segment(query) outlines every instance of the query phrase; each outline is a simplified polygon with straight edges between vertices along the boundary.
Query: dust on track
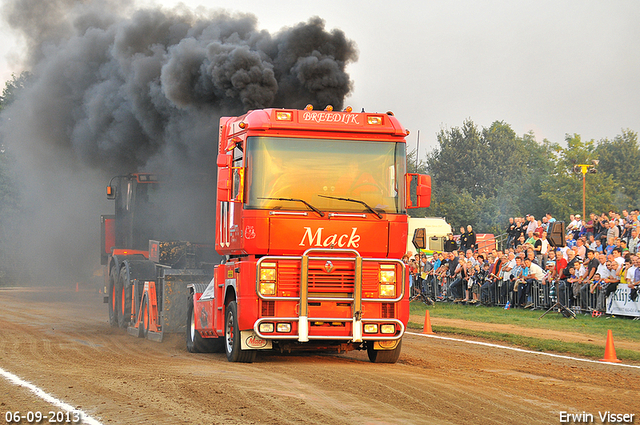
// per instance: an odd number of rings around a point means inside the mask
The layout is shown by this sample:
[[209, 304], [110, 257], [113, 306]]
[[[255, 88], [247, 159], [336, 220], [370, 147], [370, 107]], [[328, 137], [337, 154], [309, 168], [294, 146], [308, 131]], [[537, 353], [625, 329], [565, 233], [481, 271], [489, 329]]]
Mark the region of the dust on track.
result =
[[[397, 365], [370, 364], [365, 353], [284, 355], [261, 352], [254, 364], [229, 364], [223, 354], [193, 354], [186, 352], [182, 335], [172, 335], [162, 343], [134, 338], [108, 325], [106, 308], [99, 294], [87, 291], [76, 292], [43, 288], [0, 290], [0, 366], [105, 423], [214, 424], [288, 424], [307, 423], [330, 424], [450, 424], [471, 423], [494, 424], [559, 424], [559, 411], [596, 413], [602, 411], [640, 414], [640, 371], [624, 369], [605, 364], [587, 364], [449, 341], [407, 335], [403, 342], [403, 353]], [[43, 402], [25, 390], [0, 379], [0, 390], [5, 395], [0, 401], [0, 412], [41, 409]]]

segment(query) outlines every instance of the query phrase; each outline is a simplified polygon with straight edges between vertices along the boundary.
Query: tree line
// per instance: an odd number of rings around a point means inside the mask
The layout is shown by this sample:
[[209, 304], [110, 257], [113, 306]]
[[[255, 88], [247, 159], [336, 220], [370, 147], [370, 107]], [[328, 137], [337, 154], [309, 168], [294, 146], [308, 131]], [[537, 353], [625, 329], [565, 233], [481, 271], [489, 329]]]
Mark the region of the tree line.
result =
[[[587, 174], [587, 213], [640, 208], [640, 151], [636, 131], [624, 130], [612, 139], [583, 141], [579, 134], [568, 134], [562, 144], [548, 141], [537, 142], [531, 132], [518, 137], [509, 124], [497, 120], [487, 128], [481, 128], [468, 118], [460, 127], [442, 129], [437, 135], [437, 145], [424, 160], [416, 161], [416, 151], [408, 153], [408, 171], [431, 174], [433, 187], [431, 208], [410, 211], [412, 215], [444, 217], [456, 229], [463, 225], [472, 224], [477, 233], [503, 233], [509, 217], [531, 214], [538, 218], [549, 211], [556, 219], [568, 221], [569, 214], [582, 212], [582, 174], [572, 172], [575, 164], [590, 164], [593, 159], [599, 160], [596, 174]], [[4, 145], [0, 131], [0, 285], [12, 279], [7, 274], [15, 260], [12, 256], [12, 248], [3, 243], [20, 215], [21, 203], [19, 174], [10, 147]], [[3, 112], [29, 83], [31, 75], [25, 72], [7, 81], [0, 97], [0, 127], [2, 124]]]
[[636, 132], [626, 129], [612, 139], [583, 141], [579, 134], [567, 134], [563, 144], [544, 140], [538, 143], [531, 132], [518, 137], [509, 124], [498, 120], [486, 128], [480, 127], [468, 118], [461, 126], [441, 130], [437, 135], [437, 145], [423, 161], [415, 161], [415, 151], [409, 155], [409, 170], [432, 175], [432, 202], [430, 208], [414, 211], [411, 215], [444, 217], [456, 230], [463, 225], [471, 224], [478, 233], [502, 234], [510, 217], [532, 214], [538, 219], [549, 211], [556, 219], [567, 221], [570, 214], [582, 213], [582, 173], [573, 171], [576, 164], [591, 164], [597, 159], [596, 174], [586, 174], [586, 214], [640, 208], [640, 151]]

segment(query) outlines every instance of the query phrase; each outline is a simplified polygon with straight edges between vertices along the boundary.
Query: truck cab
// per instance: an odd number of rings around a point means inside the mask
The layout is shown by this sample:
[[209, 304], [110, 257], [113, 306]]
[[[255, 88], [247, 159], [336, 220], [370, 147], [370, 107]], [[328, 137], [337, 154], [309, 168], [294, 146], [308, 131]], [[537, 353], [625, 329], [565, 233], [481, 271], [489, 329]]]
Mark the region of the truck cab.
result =
[[[223, 117], [220, 121], [217, 186], [215, 247], [218, 253], [226, 256], [226, 263], [215, 267], [213, 280], [205, 287], [192, 286], [191, 332], [187, 332], [187, 345], [197, 348], [204, 339], [222, 338], [229, 361], [252, 361], [258, 349], [286, 350], [333, 349], [339, 351], [366, 349], [372, 362], [396, 362], [409, 315], [407, 271], [400, 259], [405, 252], [408, 230], [406, 208], [428, 207], [430, 198], [430, 177], [406, 173], [406, 131], [391, 113], [359, 113], [331, 110], [315, 111], [309, 106], [306, 110], [270, 109], [251, 111], [241, 117]], [[414, 201], [408, 198], [412, 184], [416, 187]]]

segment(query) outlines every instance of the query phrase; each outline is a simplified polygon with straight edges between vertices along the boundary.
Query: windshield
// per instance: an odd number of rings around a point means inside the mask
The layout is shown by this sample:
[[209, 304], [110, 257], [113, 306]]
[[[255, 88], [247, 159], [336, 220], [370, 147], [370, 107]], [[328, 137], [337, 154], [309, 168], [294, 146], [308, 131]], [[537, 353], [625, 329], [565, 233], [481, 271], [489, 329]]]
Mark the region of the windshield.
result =
[[287, 198], [305, 201], [322, 211], [355, 212], [369, 212], [366, 206], [358, 203], [324, 197], [318, 195], [356, 199], [364, 202], [375, 210], [390, 213], [404, 213], [404, 186], [401, 181], [405, 173], [405, 143], [387, 142], [307, 139], [297, 138], [251, 137], [247, 141], [246, 163], [247, 207], [265, 209], [310, 210], [303, 202], [268, 199], [262, 198]]

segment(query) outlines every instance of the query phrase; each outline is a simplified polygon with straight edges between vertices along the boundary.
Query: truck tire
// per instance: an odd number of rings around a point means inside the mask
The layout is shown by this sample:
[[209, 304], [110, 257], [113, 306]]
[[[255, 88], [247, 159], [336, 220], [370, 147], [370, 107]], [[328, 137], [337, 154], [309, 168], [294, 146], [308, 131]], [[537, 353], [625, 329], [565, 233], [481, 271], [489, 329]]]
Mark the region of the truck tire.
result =
[[225, 349], [228, 361], [233, 362], [239, 362], [250, 363], [254, 361], [256, 356], [256, 350], [241, 350], [241, 345], [240, 334], [238, 326], [237, 303], [234, 301], [230, 301], [227, 306], [225, 317]]
[[395, 363], [398, 361], [401, 351], [402, 341], [401, 339], [395, 349], [391, 350], [373, 350], [374, 341], [370, 341], [367, 345], [367, 352], [370, 362], [375, 363]]
[[138, 330], [138, 336], [142, 338], [146, 338], [149, 330], [150, 318], [150, 310], [149, 306], [148, 295], [144, 294], [141, 304], [141, 311], [142, 317], [140, 318], [140, 322]]
[[131, 307], [132, 297], [131, 282], [129, 276], [130, 275], [128, 266], [125, 260], [123, 267], [120, 270], [118, 281], [117, 292], [119, 305], [117, 311], [118, 326], [122, 328], [126, 328], [130, 322], [131, 318]]
[[115, 265], [111, 267], [109, 277], [108, 296], [109, 322], [110, 326], [114, 327], [118, 327], [117, 313], [118, 309], [118, 305], [117, 288], [118, 278], [117, 274], [118, 270]]

